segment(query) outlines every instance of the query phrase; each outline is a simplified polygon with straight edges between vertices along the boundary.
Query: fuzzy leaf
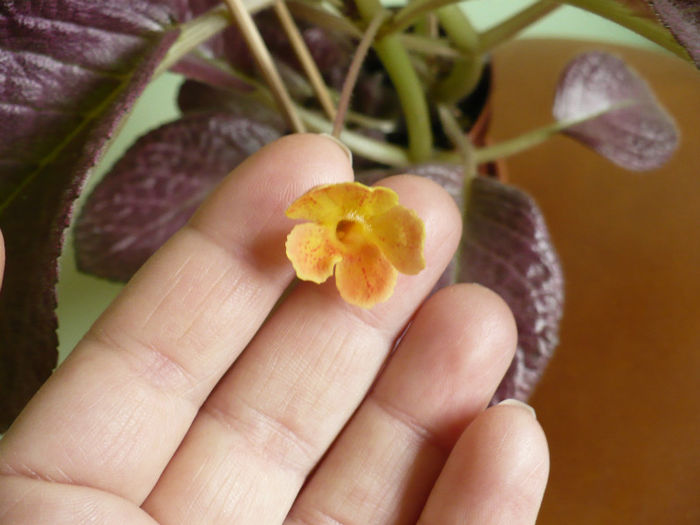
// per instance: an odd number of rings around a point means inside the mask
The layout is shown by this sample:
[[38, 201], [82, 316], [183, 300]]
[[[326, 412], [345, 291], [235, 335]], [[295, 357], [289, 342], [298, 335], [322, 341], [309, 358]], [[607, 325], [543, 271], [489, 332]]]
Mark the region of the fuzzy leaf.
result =
[[554, 117], [560, 121], [583, 119], [600, 113], [600, 115], [567, 128], [565, 133], [585, 144], [615, 163], [630, 170], [645, 170], [657, 168], [666, 162], [678, 145], [678, 134], [674, 121], [660, 104], [645, 81], [619, 58], [604, 52], [589, 52], [579, 56], [569, 63], [559, 79], [553, 110]]
[[76, 224], [75, 235], [76, 259], [78, 268], [82, 271], [113, 280], [125, 281], [178, 229], [182, 226], [217, 183], [243, 160], [267, 143], [279, 138], [283, 128], [259, 122], [248, 117], [230, 113], [200, 113], [186, 116], [150, 132], [139, 138], [97, 186], [88, 198]]
[[[485, 176], [478, 176], [471, 185], [458, 266], [455, 258], [440, 278], [437, 289], [456, 282], [477, 282], [495, 291], [507, 302], [514, 314], [518, 330], [518, 345], [514, 359], [494, 397], [494, 403], [511, 396], [523, 400], [528, 398], [538, 381], [558, 342], [558, 333], [563, 304], [563, 279], [559, 260], [549, 238], [548, 231], [542, 215], [535, 202], [521, 190]], [[463, 210], [463, 171], [461, 166], [448, 164], [425, 164], [402, 169], [403, 172], [426, 177], [442, 185]], [[371, 184], [395, 172], [374, 170], [358, 174], [358, 179], [367, 184]]]
[[650, 0], [651, 5], [661, 21], [669, 29], [676, 39], [688, 52], [695, 63], [696, 67], [700, 68], [700, 7], [697, 0]]
[[513, 311], [518, 329], [518, 344], [514, 359], [494, 398], [495, 402], [511, 397], [523, 400], [528, 398], [542, 373], [558, 342], [559, 324], [563, 309], [563, 279], [559, 261], [551, 242], [542, 214], [534, 201], [521, 190], [487, 177], [476, 177], [471, 185], [461, 248], [461, 258], [457, 277], [460, 282], [477, 282], [490, 288], [500, 294]]
[[57, 262], [73, 201], [79, 192], [86, 173], [95, 163], [106, 141], [148, 81], [153, 70], [178, 34], [177, 26], [172, 22], [178, 11], [169, 1], [126, 0], [119, 2], [46, 0], [42, 2], [4, 2], [0, 7], [0, 223], [6, 243], [6, 261], [5, 278], [0, 296], [0, 432], [5, 429], [55, 366], [57, 355], [55, 282], [57, 278]]

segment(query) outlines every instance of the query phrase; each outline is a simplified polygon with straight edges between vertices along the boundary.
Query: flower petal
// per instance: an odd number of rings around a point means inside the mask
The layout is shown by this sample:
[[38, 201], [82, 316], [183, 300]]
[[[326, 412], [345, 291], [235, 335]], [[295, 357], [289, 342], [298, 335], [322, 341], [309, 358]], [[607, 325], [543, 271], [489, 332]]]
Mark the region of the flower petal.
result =
[[342, 255], [333, 240], [333, 231], [326, 227], [311, 223], [303, 223], [295, 226], [287, 237], [286, 246], [286, 253], [300, 279], [319, 283], [323, 282], [332, 275], [335, 264], [342, 259]]
[[370, 244], [364, 244], [356, 250], [344, 254], [342, 261], [337, 264], [336, 271], [336, 285], [342, 297], [346, 302], [365, 308], [369, 308], [380, 302], [386, 301], [392, 294], [396, 283], [397, 271], [383, 255], [377, 246]]
[[381, 215], [370, 217], [368, 221], [371, 240], [380, 248], [383, 254], [400, 273], [413, 275], [419, 273], [425, 266], [423, 251], [425, 235], [424, 223], [413, 210], [397, 205]]
[[345, 218], [356, 217], [382, 213], [398, 203], [398, 196], [390, 189], [381, 187], [371, 188], [356, 182], [317, 186], [310, 190], [290, 205], [285, 214], [292, 219], [302, 219], [324, 224], [334, 224]]

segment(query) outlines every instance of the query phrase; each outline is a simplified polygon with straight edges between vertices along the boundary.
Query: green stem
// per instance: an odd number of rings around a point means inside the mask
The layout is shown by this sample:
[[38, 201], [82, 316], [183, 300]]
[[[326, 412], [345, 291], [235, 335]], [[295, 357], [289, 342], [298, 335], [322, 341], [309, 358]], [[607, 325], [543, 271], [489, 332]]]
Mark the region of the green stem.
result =
[[288, 6], [291, 12], [296, 16], [306, 21], [332, 31], [349, 35], [358, 39], [362, 37], [362, 32], [348, 19], [340, 15], [328, 11], [314, 4], [301, 0], [288, 1]]
[[477, 164], [474, 157], [474, 146], [465, 134], [454, 115], [456, 111], [454, 107], [449, 107], [440, 103], [437, 108], [439, 117], [441, 121], [444, 131], [455, 147], [462, 159], [465, 175], [465, 180], [470, 179], [477, 175]]
[[456, 48], [452, 47], [447, 39], [439, 38], [431, 38], [409, 33], [403, 33], [398, 35], [402, 43], [407, 50], [420, 54], [430, 55], [453, 59], [461, 58], [462, 54]]
[[476, 54], [479, 46], [478, 34], [465, 14], [458, 5], [449, 5], [438, 10], [438, 17], [443, 28], [452, 42], [462, 53], [462, 58], [456, 61], [447, 77], [436, 85], [433, 90], [434, 96], [440, 100], [450, 104], [455, 103], [472, 92], [480, 80], [483, 69], [483, 56]]
[[[355, 153], [374, 161], [391, 166], [398, 167], [410, 165], [412, 160], [407, 151], [401, 148], [382, 141], [378, 141], [357, 133], [346, 130], [342, 130], [340, 134], [339, 139]], [[318, 113], [297, 105], [297, 111], [302, 119], [309, 128], [315, 132], [331, 134], [333, 126], [333, 124]]]
[[178, 37], [169, 49], [161, 62], [155, 70], [153, 76], [155, 78], [166, 71], [192, 50], [230, 25], [232, 21], [232, 19], [227, 9], [223, 5], [210, 10], [198, 17], [193, 19], [186, 23], [181, 25], [181, 30]]
[[444, 6], [461, 2], [463, 0], [413, 0], [395, 14], [391, 21], [381, 33], [383, 35], [399, 32], [411, 25], [419, 18], [426, 14], [436, 10]]
[[560, 7], [560, 4], [549, 0], [539, 0], [539, 1], [497, 24], [479, 35], [479, 47], [478, 49], [480, 53], [487, 53], [499, 45], [511, 39], [521, 31], [542, 18], [554, 10]]
[[475, 160], [477, 164], [490, 162], [513, 155], [530, 148], [538, 145], [550, 138], [554, 135], [568, 128], [581, 123], [595, 119], [607, 113], [636, 105], [639, 101], [632, 99], [627, 99], [618, 102], [600, 111], [579, 118], [566, 121], [555, 122], [545, 126], [532, 130], [512, 139], [491, 146], [478, 149], [475, 152]]
[[540, 144], [570, 126], [578, 122], [556, 122], [546, 126], [532, 130], [512, 139], [495, 144], [491, 146], [476, 149], [474, 155], [476, 164], [481, 164], [490, 162], [516, 154]]
[[669, 31], [656, 21], [636, 15], [631, 9], [616, 1], [606, 0], [556, 0], [562, 3], [577, 7], [603, 17], [636, 33], [663, 47], [674, 54], [692, 63], [692, 59], [685, 49], [675, 39]]
[[[411, 157], [414, 162], [422, 162], [427, 160], [431, 157], [433, 140], [427, 101], [419, 79], [407, 53], [397, 35], [389, 35], [375, 42], [374, 48], [385, 68], [397, 92], [405, 116], [409, 140], [409, 149]], [[378, 12], [383, 9], [379, 0], [356, 0], [357, 7], [365, 21], [370, 22]]]
[[[231, 14], [225, 6], [220, 5], [185, 23], [180, 26], [180, 33], [178, 37], [169, 49], [161, 62], [154, 71], [153, 78], [155, 78], [170, 68], [184, 56], [212, 37], [219, 33], [233, 22]], [[249, 13], [253, 14], [267, 7], [272, 4], [272, 0], [245, 0], [244, 3]]]

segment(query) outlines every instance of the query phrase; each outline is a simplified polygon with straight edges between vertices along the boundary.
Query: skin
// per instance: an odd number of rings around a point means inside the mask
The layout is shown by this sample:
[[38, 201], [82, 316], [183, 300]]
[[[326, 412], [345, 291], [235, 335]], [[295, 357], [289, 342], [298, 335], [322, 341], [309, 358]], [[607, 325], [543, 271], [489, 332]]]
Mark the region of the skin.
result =
[[[461, 232], [460, 215], [450, 197], [434, 182], [411, 176], [391, 177], [381, 183], [396, 190], [403, 205], [415, 209], [426, 223], [426, 269], [416, 276], [400, 276], [393, 298], [367, 311], [343, 303], [331, 279], [321, 286], [302, 282], [269, 314], [294, 275], [284, 253], [284, 240], [294, 223], [283, 215], [289, 203], [314, 185], [353, 180], [349, 159], [335, 142], [317, 135], [292, 135], [268, 146], [237, 167], [187, 224], [142, 268], [25, 409], [0, 443], [0, 521], [4, 524], [229, 524], [534, 524], [548, 474], [548, 452], [543, 432], [528, 408], [506, 404], [485, 409], [516, 347], [516, 332], [511, 312], [497, 295], [477, 285], [455, 285], [425, 299], [456, 248]], [[412, 323], [389, 360], [394, 343], [410, 319]]]

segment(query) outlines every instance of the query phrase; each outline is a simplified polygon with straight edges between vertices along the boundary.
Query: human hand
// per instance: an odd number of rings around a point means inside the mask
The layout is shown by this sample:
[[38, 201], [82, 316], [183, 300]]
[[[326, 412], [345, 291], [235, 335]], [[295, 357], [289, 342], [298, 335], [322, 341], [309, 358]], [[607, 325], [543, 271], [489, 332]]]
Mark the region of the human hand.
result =
[[[294, 275], [284, 253], [284, 240], [292, 225], [283, 212], [292, 201], [314, 185], [352, 180], [352, 169], [344, 152], [326, 137], [295, 134], [266, 147], [237, 168], [199, 210], [193, 219], [147, 262], [25, 409], [0, 443], [0, 521], [4, 524], [287, 524], [534, 524], [547, 477], [548, 457], [544, 434], [528, 409], [507, 403], [484, 410], [512, 357], [516, 341], [515, 325], [507, 306], [493, 293], [476, 285], [457, 285], [440, 291], [421, 305], [455, 250], [461, 234], [459, 213], [449, 195], [429, 180], [408, 176], [392, 177], [381, 183], [398, 192], [402, 204], [416, 210], [426, 223], [426, 269], [415, 277], [400, 276], [393, 298], [367, 311], [343, 303], [331, 281], [320, 286], [302, 282], [269, 314]], [[410, 318], [413, 322], [385, 367], [387, 357]]]

